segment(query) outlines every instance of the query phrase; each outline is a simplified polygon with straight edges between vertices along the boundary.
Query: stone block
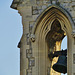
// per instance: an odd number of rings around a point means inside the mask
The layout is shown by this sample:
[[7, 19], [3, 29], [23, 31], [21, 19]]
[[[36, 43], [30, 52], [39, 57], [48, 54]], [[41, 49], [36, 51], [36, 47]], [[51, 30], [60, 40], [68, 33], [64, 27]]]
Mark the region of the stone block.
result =
[[37, 15], [33, 15], [33, 20], [31, 21], [35, 21], [37, 19], [38, 15], [37, 13]]
[[73, 18], [75, 18], [75, 11], [72, 11], [70, 12]]
[[75, 18], [73, 18], [74, 24], [75, 22]]
[[42, 6], [33, 6], [32, 9], [32, 14], [35, 15], [39, 14], [39, 10], [40, 12], [42, 10]]
[[42, 8], [43, 9], [47, 8], [47, 6], [45, 5], [43, 5]]
[[75, 2], [73, 2], [69, 4], [72, 6], [75, 6]]
[[24, 17], [25, 16], [31, 16], [32, 14], [32, 10], [31, 6], [18, 6], [18, 8], [20, 15]]
[[48, 1], [43, 1], [43, 4], [46, 4], [47, 2]]
[[72, 1], [71, 6], [73, 9], [74, 11], [75, 9], [75, 2], [73, 2]]
[[33, 10], [32, 13], [32, 15], [36, 15], [40, 13], [39, 12], [38, 10]]
[[13, 0], [13, 2], [21, 2], [18, 0]]
[[72, 2], [71, 1], [71, 0], [62, 0], [66, 3]]
[[32, 9], [32, 15], [40, 14], [39, 13], [39, 12], [37, 8], [37, 6], [33, 6]]
[[75, 6], [72, 7], [75, 12]]
[[31, 5], [36, 4], [36, 0], [30, 0], [30, 3]]
[[35, 66], [35, 58], [33, 57], [32, 56], [29, 60], [29, 66], [31, 67]]
[[32, 10], [41, 10], [42, 8], [42, 6], [34, 6], [33, 5]]
[[60, 3], [64, 2], [64, 0], [59, 0]]
[[26, 35], [26, 42], [28, 46], [30, 42], [29, 37], [30, 36], [28, 32]]
[[41, 1], [37, 1], [36, 4], [38, 5], [42, 5], [44, 3]]
[[43, 4], [50, 4], [50, 1], [43, 1]]
[[29, 69], [26, 70], [26, 75], [32, 75], [32, 69], [31, 68]]
[[73, 54], [73, 64], [75, 64], [75, 54]]
[[42, 11], [43, 10], [39, 10], [39, 15]]
[[75, 2], [75, 0], [71, 0], [74, 2]]
[[34, 21], [30, 21], [29, 24], [29, 28], [30, 34], [32, 31], [32, 29], [35, 22]]
[[32, 10], [36, 10], [37, 8], [37, 6], [33, 6], [32, 9]]
[[32, 28], [34, 23], [36, 22], [34, 21], [30, 21], [29, 23], [29, 27]]
[[40, 10], [42, 9], [42, 6], [37, 6], [37, 9]]
[[29, 49], [27, 49], [26, 52], [26, 57], [28, 58], [32, 57], [32, 51]]

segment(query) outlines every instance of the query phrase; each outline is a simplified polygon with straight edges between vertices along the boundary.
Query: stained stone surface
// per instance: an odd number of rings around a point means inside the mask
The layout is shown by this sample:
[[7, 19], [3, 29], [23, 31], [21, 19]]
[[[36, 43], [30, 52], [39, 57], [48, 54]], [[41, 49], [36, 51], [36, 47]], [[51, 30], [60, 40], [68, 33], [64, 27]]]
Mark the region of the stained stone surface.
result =
[[[59, 75], [61, 74], [56, 72], [50, 67], [54, 64], [52, 63], [56, 63], [57, 58], [56, 58], [52, 61], [49, 60], [48, 55], [48, 50], [52, 51], [53, 53], [53, 50], [57, 50], [60, 49], [62, 40], [65, 36], [64, 34], [66, 34], [63, 32], [66, 32], [67, 38], [68, 36], [67, 42], [68, 40], [68, 50], [69, 48], [68, 53], [68, 75], [72, 75], [75, 74], [75, 64], [73, 64], [74, 60], [73, 59], [73, 54], [75, 54], [75, 0], [13, 0], [11, 6], [11, 8], [18, 10], [18, 12], [22, 17], [23, 33], [22, 37], [18, 46], [20, 49], [20, 54], [21, 52], [20, 59], [20, 75], [49, 75], [50, 72], [50, 75]], [[53, 9], [57, 11], [53, 11], [52, 15], [53, 15], [53, 16], [50, 15], [50, 14], [52, 12], [51, 10], [50, 13], [47, 13], [43, 15], [40, 14], [42, 14], [48, 10], [48, 9], [51, 5], [58, 6], [58, 7], [62, 7], [64, 11], [65, 9], [67, 13], [68, 12], [69, 15], [67, 15], [72, 17], [70, 18], [67, 17], [66, 18], [66, 23], [65, 21], [63, 22], [60, 20], [64, 20], [60, 16], [64, 17], [63, 14], [59, 16], [60, 12], [55, 9]], [[58, 17], [57, 18], [59, 17], [60, 22], [58, 22], [58, 20], [55, 20], [56, 21], [53, 25], [52, 23], [53, 26], [50, 27], [51, 22], [52, 20], [49, 22], [48, 21], [53, 18], [54, 15], [54, 17]], [[47, 32], [51, 29], [49, 28], [53, 29], [53, 30], [49, 32]], [[45, 36], [47, 35], [47, 33], [49, 37], [43, 37]], [[67, 18], [70, 20], [67, 23]], [[44, 18], [38, 18], [42, 16]], [[50, 16], [52, 17], [51, 18], [47, 17]], [[70, 24], [72, 24], [72, 25], [70, 28]], [[31, 33], [34, 31], [36, 33]], [[49, 45], [46, 46], [46, 44], [47, 44]], [[55, 14], [56, 12], [56, 16]], [[46, 22], [46, 26], [45, 24]], [[73, 29], [72, 27], [73, 25]], [[47, 19], [49, 20], [46, 20]], [[73, 20], [73, 23], [72, 22]], [[73, 24], [74, 23], [74, 26]], [[59, 27], [56, 27], [57, 26]], [[46, 39], [48, 40], [45, 40]], [[44, 43], [45, 41], [45, 44]]]

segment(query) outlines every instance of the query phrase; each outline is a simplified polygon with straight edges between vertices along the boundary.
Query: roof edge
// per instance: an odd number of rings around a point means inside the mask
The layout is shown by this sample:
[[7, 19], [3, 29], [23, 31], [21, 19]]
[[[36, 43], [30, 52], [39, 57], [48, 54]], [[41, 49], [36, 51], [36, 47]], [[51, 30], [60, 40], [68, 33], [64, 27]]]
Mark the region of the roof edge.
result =
[[17, 10], [17, 6], [22, 2], [18, 1], [15, 1], [13, 0], [11, 5], [10, 8], [15, 9]]

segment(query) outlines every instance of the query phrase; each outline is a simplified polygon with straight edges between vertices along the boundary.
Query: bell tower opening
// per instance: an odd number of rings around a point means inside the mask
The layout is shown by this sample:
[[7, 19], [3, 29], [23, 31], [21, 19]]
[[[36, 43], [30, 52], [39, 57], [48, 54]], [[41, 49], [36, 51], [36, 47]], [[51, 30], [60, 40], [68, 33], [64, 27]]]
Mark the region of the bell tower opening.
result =
[[[67, 49], [67, 36], [65, 36], [62, 41], [61, 46], [61, 51], [63, 48], [63, 50]], [[61, 73], [61, 75], [67, 75], [67, 73], [65, 74]]]
[[61, 28], [60, 22], [56, 19], [56, 21], [55, 19], [51, 26], [51, 29], [48, 33], [46, 38], [49, 50], [50, 52], [51, 49], [55, 51], [57, 47], [56, 46], [58, 43], [59, 41], [61, 44], [62, 39], [66, 36], [65, 33]]
[[[48, 53], [52, 53], [56, 51], [61, 51], [61, 49], [62, 45], [61, 47], [62, 41], [66, 35], [66, 32], [63, 30], [62, 29], [60, 22], [56, 19], [55, 19], [52, 24], [50, 30], [47, 35], [46, 38], [46, 40], [48, 48]], [[50, 75], [61, 75], [61, 73], [54, 71], [52, 67], [57, 61], [58, 59], [58, 57], [53, 57], [55, 58], [50, 58], [51, 64], [50, 68], [51, 67], [50, 71]], [[64, 48], [63, 46], [62, 50]], [[65, 43], [65, 42], [64, 41], [64, 43]]]

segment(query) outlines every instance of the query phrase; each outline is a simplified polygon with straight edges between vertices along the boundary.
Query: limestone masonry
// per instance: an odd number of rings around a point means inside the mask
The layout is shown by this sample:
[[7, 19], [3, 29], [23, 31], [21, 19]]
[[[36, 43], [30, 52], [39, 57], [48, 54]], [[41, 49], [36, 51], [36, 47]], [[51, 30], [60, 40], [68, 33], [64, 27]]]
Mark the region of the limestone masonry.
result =
[[[11, 6], [11, 8], [18, 10], [18, 13], [22, 16], [23, 34], [19, 43], [18, 46], [20, 49], [20, 75], [61, 75], [61, 74], [57, 72], [52, 69], [52, 65], [57, 62], [58, 58], [54, 58], [53, 60], [49, 60], [48, 53], [50, 52], [57, 51], [61, 50], [61, 44], [64, 37], [67, 36], [67, 75], [75, 75], [75, 0], [13, 0]], [[14, 17], [15, 19], [15, 16]]]

